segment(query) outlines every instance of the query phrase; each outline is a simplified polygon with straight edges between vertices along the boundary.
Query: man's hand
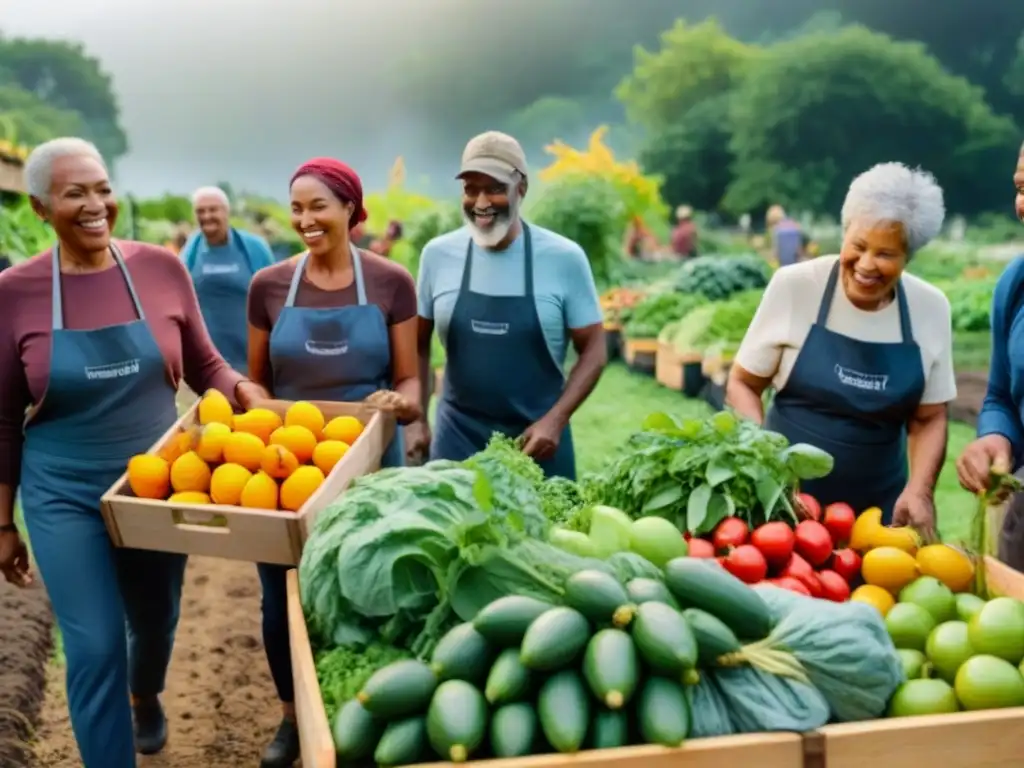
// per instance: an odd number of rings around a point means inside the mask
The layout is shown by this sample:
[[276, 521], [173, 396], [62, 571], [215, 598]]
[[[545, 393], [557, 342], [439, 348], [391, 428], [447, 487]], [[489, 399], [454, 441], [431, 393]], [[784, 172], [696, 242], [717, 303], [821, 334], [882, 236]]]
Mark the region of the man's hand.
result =
[[236, 385], [235, 392], [235, 396], [238, 403], [245, 411], [251, 410], [259, 403], [271, 399], [270, 393], [262, 386], [249, 380], [242, 380]]
[[33, 580], [30, 570], [28, 549], [17, 531], [5, 531], [0, 533], [0, 571], [7, 581], [19, 587], [29, 586]]
[[522, 437], [524, 453], [539, 462], [552, 458], [559, 447], [560, 439], [565, 426], [563, 421], [548, 414], [527, 428]]
[[989, 489], [991, 471], [1006, 473], [1012, 471], [1012, 449], [1009, 440], [1001, 435], [991, 434], [977, 439], [967, 446], [956, 462], [958, 476], [961, 486], [972, 493], [981, 493]]
[[431, 438], [431, 430], [425, 418], [405, 426], [406, 453], [407, 459], [413, 462], [425, 460], [429, 454]]
[[894, 505], [893, 516], [893, 526], [898, 527], [910, 525], [928, 542], [936, 540], [935, 521], [935, 512], [932, 494], [925, 491], [908, 486], [898, 498]]
[[410, 423], [419, 416], [419, 411], [412, 402], [398, 392], [391, 390], [379, 390], [366, 397], [365, 402], [381, 411], [392, 414], [400, 422], [406, 422]]

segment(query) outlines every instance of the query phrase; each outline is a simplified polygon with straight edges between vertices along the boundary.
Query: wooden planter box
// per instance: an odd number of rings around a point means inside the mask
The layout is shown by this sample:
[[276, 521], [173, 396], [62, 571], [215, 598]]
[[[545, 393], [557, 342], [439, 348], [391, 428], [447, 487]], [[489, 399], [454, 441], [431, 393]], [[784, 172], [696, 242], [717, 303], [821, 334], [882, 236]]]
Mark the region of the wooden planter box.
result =
[[[241, 560], [250, 562], [297, 565], [305, 541], [317, 515], [328, 505], [356, 478], [379, 469], [383, 451], [394, 435], [395, 423], [393, 418], [363, 404], [315, 402], [328, 419], [342, 415], [355, 415], [365, 425], [362, 433], [316, 491], [299, 511], [261, 510], [222, 505], [171, 504], [166, 501], [137, 498], [132, 493], [125, 472], [102, 498], [101, 509], [108, 532], [115, 546]], [[199, 403], [198, 399], [179, 420], [148, 452], [156, 453], [184, 428], [197, 424]], [[273, 399], [259, 404], [282, 415], [292, 403]]]
[[23, 167], [21, 161], [5, 157], [0, 157], [0, 191], [23, 193], [25, 189]]
[[610, 321], [605, 321], [603, 325], [605, 336], [607, 358], [609, 362], [618, 359], [622, 356], [622, 331], [621, 326], [618, 322]]
[[656, 367], [655, 376], [658, 382], [670, 389], [681, 392], [688, 397], [698, 397], [705, 383], [705, 378], [701, 370], [702, 360], [700, 353], [681, 354], [673, 346], [659, 342], [656, 355]]
[[[467, 765], [483, 768], [629, 768], [721, 768], [728, 766], [749, 766], [759, 768], [801, 768], [803, 764], [803, 740], [798, 734], [756, 734], [692, 740], [676, 750], [655, 746], [639, 746], [608, 750], [591, 750], [572, 755], [551, 754], [511, 759], [470, 761]], [[326, 716], [301, 603], [297, 570], [290, 570], [287, 575], [288, 616], [295, 696], [296, 715], [301, 744], [303, 768], [337, 768], [331, 725]], [[425, 763], [424, 768], [445, 768], [450, 762]]]
[[654, 375], [656, 368], [656, 362], [658, 343], [656, 339], [625, 339], [623, 356], [626, 363], [633, 371], [650, 375]]
[[[806, 768], [866, 768], [870, 766], [898, 766], [902, 768], [1017, 768], [1024, 765], [1024, 707], [944, 715], [898, 718], [827, 726], [806, 737]], [[1009, 596], [1024, 600], [1024, 575], [987, 556], [985, 561], [990, 592], [994, 595]]]

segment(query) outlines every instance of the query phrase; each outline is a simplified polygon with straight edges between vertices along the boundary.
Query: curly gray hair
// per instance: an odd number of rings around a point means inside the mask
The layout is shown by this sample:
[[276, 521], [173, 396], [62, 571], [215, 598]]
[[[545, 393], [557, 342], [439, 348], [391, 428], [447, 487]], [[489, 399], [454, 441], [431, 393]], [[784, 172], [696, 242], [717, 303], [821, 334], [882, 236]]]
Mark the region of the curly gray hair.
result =
[[90, 142], [80, 138], [62, 137], [45, 142], [35, 147], [26, 159], [24, 173], [28, 194], [45, 204], [49, 203], [54, 163], [61, 158], [82, 156], [94, 159], [106, 169], [106, 163], [96, 146]]
[[912, 169], [901, 162], [880, 163], [856, 177], [851, 183], [841, 211], [841, 220], [844, 233], [854, 222], [870, 224], [892, 223], [901, 225], [908, 258], [938, 235], [944, 222], [945, 212], [943, 192], [932, 174], [920, 169]]

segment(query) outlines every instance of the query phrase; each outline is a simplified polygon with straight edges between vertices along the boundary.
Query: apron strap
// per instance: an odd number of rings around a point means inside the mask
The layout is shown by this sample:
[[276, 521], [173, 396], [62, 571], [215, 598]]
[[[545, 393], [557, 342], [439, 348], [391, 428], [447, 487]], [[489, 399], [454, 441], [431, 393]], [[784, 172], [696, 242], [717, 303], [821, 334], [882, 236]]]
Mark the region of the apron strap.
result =
[[[60, 246], [59, 240], [52, 249], [52, 330], [64, 330], [64, 323], [61, 284], [61, 275], [59, 254]], [[125, 261], [118, 246], [112, 241], [108, 247], [115, 262], [123, 275], [139, 320], [145, 320], [144, 311], [130, 273], [127, 269]]]
[[357, 303], [361, 306], [366, 305], [367, 299], [359, 249], [350, 242], [350, 249], [357, 295]]
[[[524, 240], [524, 297], [531, 298], [534, 294], [534, 285], [532, 263], [532, 239], [530, 229], [526, 222], [521, 222]], [[467, 245], [465, 268], [464, 267], [460, 292], [465, 292], [469, 290], [473, 257], [473, 241], [471, 235]]]
[[827, 321], [831, 306], [834, 297], [839, 275], [839, 263], [837, 259], [830, 273], [822, 299], [819, 308], [817, 318], [817, 324], [823, 327], [827, 327]]
[[[837, 261], [830, 273], [819, 309], [817, 319], [817, 325], [825, 327], [837, 285], [839, 273], [839, 262]], [[913, 335], [907, 300], [901, 278], [897, 283], [896, 290], [896, 300], [898, 305], [903, 343], [913, 343]]]
[[300, 256], [290, 284], [289, 291], [287, 295], [284, 307], [293, 307], [305, 267], [310, 253], [307, 251]]
[[899, 310], [902, 336], [903, 343], [908, 344], [914, 341], [907, 299], [901, 278], [897, 284], [896, 293], [896, 298], [899, 306]]

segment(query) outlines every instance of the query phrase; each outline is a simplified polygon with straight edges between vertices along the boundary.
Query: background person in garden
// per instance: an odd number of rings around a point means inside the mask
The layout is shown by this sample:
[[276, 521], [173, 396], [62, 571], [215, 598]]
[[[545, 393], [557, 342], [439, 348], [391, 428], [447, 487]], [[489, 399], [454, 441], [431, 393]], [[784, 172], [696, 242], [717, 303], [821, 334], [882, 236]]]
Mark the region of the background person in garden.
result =
[[[575, 478], [576, 466], [569, 420], [594, 388], [607, 361], [601, 309], [589, 261], [580, 246], [556, 233], [522, 221], [519, 210], [529, 185], [526, 157], [517, 139], [494, 130], [472, 138], [465, 148], [458, 177], [463, 183], [462, 211], [466, 226], [428, 242], [421, 255], [418, 290], [420, 374], [424, 415], [430, 398], [426, 385], [434, 325], [446, 350], [445, 376], [432, 441], [425, 417], [412, 432], [410, 449], [421, 450], [429, 443], [431, 459], [462, 460], [484, 448], [494, 431], [523, 439], [523, 451], [537, 460], [547, 475]], [[570, 342], [579, 357], [566, 381], [563, 368]]]
[[[840, 255], [815, 259], [777, 272], [769, 284], [730, 371], [727, 400], [739, 413], [785, 435], [792, 443], [807, 442], [833, 455], [836, 464], [830, 476], [808, 482], [802, 487], [824, 505], [846, 501], [857, 511], [880, 506], [885, 523], [912, 524], [928, 533], [934, 529], [933, 490], [946, 453], [948, 403], [956, 397], [949, 302], [941, 291], [904, 270], [914, 253], [938, 234], [944, 219], [943, 193], [931, 175], [894, 162], [873, 167], [853, 180], [842, 208], [843, 243]], [[760, 396], [770, 384], [778, 391], [766, 417]], [[907, 437], [911, 470], [907, 474]]]
[[177, 419], [175, 393], [182, 379], [195, 391], [217, 388], [246, 408], [267, 393], [232, 370], [215, 349], [207, 333], [187, 271], [173, 253], [152, 244], [111, 241], [119, 209], [102, 157], [94, 146], [80, 139], [64, 138], [38, 145], [26, 162], [26, 179], [34, 210], [51, 225], [58, 238], [53, 248], [6, 271], [0, 278], [0, 302], [10, 313], [0, 344], [0, 497], [0, 568], [9, 582], [26, 584], [29, 560], [12, 520], [15, 492], [19, 490], [28, 534], [63, 637], [67, 668], [67, 696], [72, 724], [86, 768], [133, 768], [136, 748], [147, 755], [159, 751], [167, 740], [166, 722], [159, 700], [172, 647], [186, 556], [174, 554], [113, 548], [99, 510], [99, 499], [121, 475], [130, 456], [147, 451]]
[[698, 235], [696, 225], [693, 219], [693, 210], [690, 206], [682, 205], [677, 208], [676, 213], [677, 225], [672, 229], [671, 240], [672, 251], [681, 258], [688, 258], [697, 256], [697, 245]]
[[246, 300], [250, 282], [258, 270], [276, 262], [268, 243], [258, 235], [229, 226], [230, 200], [220, 187], [204, 187], [197, 190], [192, 197], [193, 207], [199, 230], [193, 234], [183, 247], [181, 255], [192, 277], [206, 326], [219, 352], [238, 371], [247, 372], [247, 343]]
[[[249, 367], [254, 378], [269, 388], [275, 397], [288, 400], [370, 401], [395, 412], [401, 425], [420, 419], [416, 337], [417, 328], [415, 284], [407, 269], [377, 254], [359, 250], [349, 238], [352, 227], [365, 219], [362, 184], [357, 174], [342, 162], [329, 158], [317, 158], [301, 166], [291, 179], [292, 223], [308, 250], [259, 273], [252, 282], [249, 297]], [[290, 766], [299, 756], [288, 632], [285, 565], [258, 564], [263, 593], [263, 639], [271, 671], [284, 711], [284, 718], [262, 761], [263, 767]], [[401, 428], [381, 460], [384, 467], [402, 466], [406, 462]]]
[[[1024, 424], [1022, 420], [1024, 405], [1024, 382], [1019, 372], [1024, 370], [1024, 361], [1020, 331], [1015, 328], [1024, 311], [1024, 257], [1018, 257], [1007, 267], [998, 280], [993, 297], [991, 318], [992, 348], [987, 391], [978, 419], [977, 430], [978, 438], [967, 446], [956, 462], [960, 483], [967, 490], [977, 494], [987, 490], [990, 484], [990, 472], [1009, 472], [1015, 469], [1018, 477], [1024, 478]], [[1012, 497], [1007, 508], [999, 543], [999, 559], [1017, 570], [1024, 570], [1024, 494], [1018, 493]], [[1021, 145], [1013, 181], [1016, 192], [1014, 209], [1019, 220], [1024, 221], [1024, 145]]]
[[774, 205], [768, 209], [766, 216], [766, 223], [771, 233], [772, 243], [772, 255], [779, 267], [795, 264], [802, 259], [804, 251], [804, 236], [799, 223], [787, 216], [782, 206]]

